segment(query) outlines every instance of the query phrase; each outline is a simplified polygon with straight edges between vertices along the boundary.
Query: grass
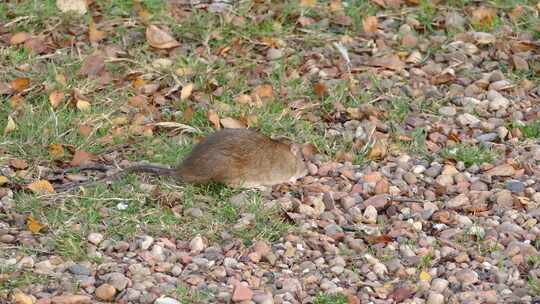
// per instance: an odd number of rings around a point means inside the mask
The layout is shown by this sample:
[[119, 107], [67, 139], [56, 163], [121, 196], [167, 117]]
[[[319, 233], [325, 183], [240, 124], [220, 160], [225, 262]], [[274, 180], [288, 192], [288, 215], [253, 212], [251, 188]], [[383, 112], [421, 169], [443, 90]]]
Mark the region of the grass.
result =
[[493, 149], [488, 148], [481, 144], [476, 145], [464, 144], [458, 144], [458, 145], [451, 147], [443, 149], [440, 153], [443, 158], [462, 162], [468, 167], [472, 165], [480, 165], [486, 163], [491, 163], [496, 159], [497, 154]]
[[514, 127], [519, 129], [522, 133], [523, 137], [533, 139], [540, 139], [540, 120], [535, 120], [533, 121], [528, 122], [521, 124], [513, 124]]
[[335, 294], [319, 293], [314, 299], [314, 304], [347, 304], [348, 302], [347, 298], [345, 295], [341, 294]]

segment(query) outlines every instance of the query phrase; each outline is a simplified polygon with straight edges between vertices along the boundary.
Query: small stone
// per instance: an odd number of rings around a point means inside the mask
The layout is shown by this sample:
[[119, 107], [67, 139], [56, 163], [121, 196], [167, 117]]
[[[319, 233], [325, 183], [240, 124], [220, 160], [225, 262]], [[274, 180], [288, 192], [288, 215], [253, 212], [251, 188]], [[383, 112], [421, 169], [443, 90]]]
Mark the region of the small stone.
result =
[[403, 36], [402, 41], [402, 46], [408, 48], [412, 48], [416, 47], [418, 43], [418, 39], [416, 36], [411, 33], [407, 33]]
[[90, 296], [82, 295], [65, 295], [63, 296], [56, 296], [51, 298], [51, 304], [87, 304], [92, 303], [92, 300]]
[[503, 164], [495, 167], [486, 172], [485, 174], [489, 176], [512, 176], [515, 174], [515, 170], [511, 165], [507, 164]]
[[491, 44], [495, 42], [496, 40], [495, 36], [493, 34], [482, 32], [474, 32], [472, 35], [474, 40], [479, 44], [485, 45], [486, 44]]
[[13, 297], [14, 303], [17, 304], [31, 304], [33, 303], [33, 299], [29, 296], [21, 292], [16, 292]]
[[506, 189], [507, 189], [514, 193], [522, 193], [525, 189], [525, 185], [523, 182], [515, 180], [507, 180], [505, 183], [505, 185]]
[[80, 264], [73, 264], [68, 268], [71, 273], [76, 275], [80, 275], [89, 276], [91, 273], [90, 269], [87, 269], [89, 268], [85, 266]]
[[255, 294], [251, 300], [257, 304], [274, 304], [274, 302], [273, 298], [271, 294]]
[[96, 297], [101, 300], [108, 301], [112, 301], [116, 293], [116, 290], [112, 285], [105, 283], [96, 288], [95, 293]]
[[491, 83], [488, 88], [490, 90], [492, 90], [499, 91], [507, 89], [512, 87], [512, 85], [510, 81], [506, 80], [502, 80]]
[[451, 29], [458, 30], [463, 29], [465, 24], [465, 18], [456, 11], [449, 11], [445, 16], [445, 26], [447, 29]]
[[95, 245], [98, 245], [103, 239], [104, 238], [102, 234], [98, 233], [91, 233], [87, 236], [87, 240], [91, 243]]
[[431, 292], [430, 291], [428, 298], [426, 302], [426, 304], [443, 304], [445, 303], [445, 299], [443, 295], [439, 293]]
[[181, 303], [177, 300], [173, 298], [167, 297], [161, 297], [155, 300], [154, 304], [179, 304]]
[[480, 119], [473, 115], [468, 113], [465, 113], [457, 116], [457, 122], [462, 126], [468, 126], [473, 127], [477, 126], [480, 122]]
[[283, 57], [283, 52], [281, 49], [269, 48], [266, 55], [268, 60], [275, 60], [279, 59]]
[[415, 175], [413, 173], [409, 172], [405, 172], [404, 176], [403, 174], [403, 178], [409, 185], [413, 185], [417, 183], [417, 179]]
[[525, 59], [518, 55], [513, 55], [512, 57], [512, 61], [515, 69], [519, 71], [528, 71], [529, 69], [529, 65], [527, 61]]
[[439, 109], [439, 114], [450, 117], [455, 116], [457, 112], [455, 107], [451, 106], [444, 106], [440, 108]]
[[449, 283], [447, 280], [440, 278], [436, 278], [432, 280], [431, 285], [431, 290], [432, 290], [438, 293], [443, 293], [446, 289], [448, 287]]
[[143, 250], [148, 250], [153, 243], [154, 242], [154, 238], [150, 236], [146, 235], [144, 235], [140, 241], [140, 248]]
[[477, 140], [483, 142], [491, 142], [498, 138], [498, 134], [496, 133], [484, 133], [486, 134], [482, 134], [476, 137]]
[[198, 253], [202, 251], [205, 247], [204, 241], [201, 236], [197, 236], [191, 240], [190, 245], [191, 252]]
[[122, 291], [126, 288], [129, 283], [129, 279], [122, 273], [118, 272], [112, 272], [107, 275], [107, 282], [114, 287], [117, 291]]
[[510, 102], [509, 100], [503, 97], [499, 97], [489, 102], [489, 109], [493, 111], [504, 110], [509, 106]]
[[364, 204], [366, 207], [371, 206], [375, 207], [378, 210], [382, 210], [388, 205], [389, 201], [386, 195], [375, 195], [364, 201]]
[[373, 206], [367, 206], [364, 212], [364, 219], [366, 223], [372, 224], [376, 224], [378, 215], [377, 213], [377, 209]]
[[479, 281], [478, 275], [477, 273], [471, 270], [467, 269], [462, 269], [464, 270], [458, 271], [455, 275], [459, 282], [464, 286], [466, 286], [471, 285]]
[[491, 82], [494, 82], [502, 80], [505, 78], [503, 73], [499, 70], [496, 70], [491, 73], [488, 80]]
[[5, 234], [0, 236], [0, 241], [1, 243], [5, 243], [9, 244], [14, 242], [16, 241], [16, 237], [10, 234]]
[[232, 297], [232, 301], [235, 302], [249, 301], [253, 298], [253, 294], [252, 290], [248, 287], [242, 284], [239, 283], [235, 285], [234, 291]]
[[194, 208], [189, 208], [185, 210], [185, 215], [190, 216], [196, 218], [200, 218], [204, 215], [202, 210], [200, 208], [192, 207]]

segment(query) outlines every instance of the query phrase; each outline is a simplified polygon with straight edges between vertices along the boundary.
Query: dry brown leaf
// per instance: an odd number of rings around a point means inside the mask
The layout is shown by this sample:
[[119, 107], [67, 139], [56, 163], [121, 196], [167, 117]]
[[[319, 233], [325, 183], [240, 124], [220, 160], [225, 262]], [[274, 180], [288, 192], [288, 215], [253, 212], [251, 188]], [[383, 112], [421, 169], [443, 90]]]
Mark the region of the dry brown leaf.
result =
[[193, 83], [189, 83], [182, 88], [181, 93], [180, 99], [183, 101], [189, 98], [190, 97], [194, 87]]
[[56, 83], [57, 81], [60, 85], [65, 86], [67, 85], [67, 81], [65, 75], [63, 74], [56, 74], [55, 77]]
[[219, 115], [214, 111], [212, 110], [208, 110], [207, 116], [208, 114], [208, 119], [213, 125], [215, 129], [219, 129], [221, 128]]
[[64, 13], [70, 12], [74, 12], [83, 15], [87, 12], [87, 5], [86, 0], [56, 0], [56, 4], [59, 10]]
[[314, 91], [318, 97], [324, 97], [327, 91], [326, 85], [322, 82], [317, 82], [314, 86]]
[[105, 67], [105, 62], [104, 57], [98, 54], [94, 54], [85, 58], [80, 69], [78, 73], [78, 75], [83, 76], [96, 76], [103, 72]]
[[12, 80], [10, 83], [11, 88], [15, 91], [17, 92], [21, 92], [22, 91], [28, 87], [30, 83], [30, 79], [26, 77], [22, 77]]
[[83, 124], [79, 126], [79, 133], [83, 136], [87, 137], [88, 136], [92, 133], [92, 128], [89, 126], [85, 124]]
[[50, 156], [54, 158], [60, 158], [64, 156], [65, 154], [64, 147], [60, 144], [50, 144], [48, 147], [48, 151]]
[[64, 93], [60, 91], [55, 91], [57, 90], [53, 91], [49, 94], [49, 99], [51, 106], [55, 109], [63, 102], [64, 98]]
[[472, 22], [475, 24], [482, 26], [491, 27], [492, 25], [497, 12], [495, 9], [491, 8], [484, 7], [480, 7], [478, 8], [472, 12]]
[[17, 159], [11, 159], [10, 161], [10, 165], [14, 168], [20, 170], [26, 169], [28, 166], [27, 162], [25, 160]]
[[315, 7], [317, 3], [317, 0], [300, 0], [300, 5], [306, 7]]
[[230, 117], [226, 117], [220, 120], [220, 121], [224, 128], [246, 128], [246, 125], [240, 121], [236, 119]]
[[128, 117], [125, 115], [120, 115], [111, 119], [111, 123], [115, 126], [119, 126], [126, 125], [129, 121]]
[[366, 16], [362, 21], [362, 25], [365, 33], [369, 34], [373, 34], [377, 32], [378, 28], [378, 20], [376, 16]]
[[0, 186], [4, 186], [3, 185], [8, 183], [9, 181], [9, 179], [7, 177], [3, 176], [0, 175]]
[[37, 194], [42, 194], [53, 193], [55, 192], [53, 186], [46, 180], [37, 180], [28, 185], [28, 189]]
[[353, 154], [350, 152], [340, 150], [336, 152], [335, 158], [337, 162], [352, 162], [353, 160]]
[[76, 108], [80, 110], [82, 112], [86, 112], [90, 111], [91, 106], [89, 102], [85, 100], [79, 99], [77, 99], [76, 102]]
[[96, 158], [97, 157], [93, 154], [82, 150], [77, 150], [74, 155], [72, 161], [71, 159], [70, 165], [76, 167], [83, 165], [90, 162]]
[[386, 145], [382, 142], [379, 140], [377, 140], [372, 147], [370, 151], [367, 156], [368, 160], [375, 160], [382, 159], [386, 155], [387, 149]]
[[[28, 230], [35, 234], [40, 232], [45, 226], [31, 216], [28, 216], [27, 221], [27, 226]], [[54, 192], [54, 190], [51, 192], [50, 193]], [[45, 182], [49, 183], [46, 181], [45, 181]]]
[[262, 99], [263, 98], [272, 98], [273, 96], [273, 89], [272, 85], [268, 84], [263, 84], [258, 86], [254, 89], [253, 94], [255, 96], [257, 96]]
[[149, 25], [146, 30], [146, 37], [148, 42], [152, 47], [160, 49], [167, 49], [177, 47], [181, 44], [170, 35], [170, 34], [154, 25]]
[[89, 40], [92, 43], [96, 43], [105, 38], [106, 34], [106, 32], [98, 30], [96, 25], [92, 18], [90, 21], [88, 30]]
[[17, 32], [19, 33], [15, 33], [10, 39], [10, 43], [11, 45], [15, 45], [23, 43], [30, 38], [30, 35], [26, 32]]
[[12, 117], [8, 115], [7, 121], [6, 125], [4, 129], [4, 134], [10, 133], [11, 132], [17, 129], [17, 126], [14, 121]]
[[237, 96], [236, 96], [234, 100], [238, 103], [240, 104], [244, 104], [251, 105], [253, 104], [253, 100], [252, 100], [251, 96], [250, 96], [246, 94], [242, 94]]
[[372, 66], [382, 67], [385, 68], [395, 70], [401, 70], [404, 68], [404, 64], [399, 58], [397, 55], [387, 55], [383, 57], [374, 58], [367, 63]]
[[343, 5], [341, 0], [331, 0], [329, 6], [331, 12], [338, 12], [343, 10]]

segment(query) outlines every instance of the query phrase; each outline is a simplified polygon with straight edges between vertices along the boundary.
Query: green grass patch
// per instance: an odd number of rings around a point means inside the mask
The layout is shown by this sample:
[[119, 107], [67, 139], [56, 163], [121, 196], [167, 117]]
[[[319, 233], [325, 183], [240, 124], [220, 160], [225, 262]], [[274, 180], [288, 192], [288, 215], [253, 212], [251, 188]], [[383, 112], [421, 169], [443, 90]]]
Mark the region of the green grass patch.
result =
[[451, 159], [457, 161], [461, 161], [468, 167], [472, 165], [480, 165], [486, 163], [491, 163], [496, 159], [497, 153], [493, 150], [481, 144], [476, 145], [464, 144], [459, 144], [452, 147], [448, 147], [444, 149], [440, 152], [441, 156], [446, 159]]
[[347, 297], [344, 295], [339, 293], [335, 294], [319, 293], [314, 299], [314, 304], [347, 304], [348, 302]]
[[540, 119], [522, 124], [513, 124], [515, 128], [517, 127], [525, 138], [540, 139]]

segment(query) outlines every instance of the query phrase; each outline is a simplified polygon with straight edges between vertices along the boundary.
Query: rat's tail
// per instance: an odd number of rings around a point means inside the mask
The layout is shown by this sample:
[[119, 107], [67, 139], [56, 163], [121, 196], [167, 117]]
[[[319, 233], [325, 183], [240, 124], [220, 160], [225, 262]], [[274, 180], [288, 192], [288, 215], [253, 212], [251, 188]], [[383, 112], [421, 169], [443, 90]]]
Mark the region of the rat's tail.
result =
[[161, 176], [176, 176], [176, 170], [174, 169], [156, 165], [143, 164], [141, 165], [133, 165], [113, 174], [97, 180], [92, 180], [83, 182], [79, 182], [69, 183], [57, 186], [55, 189], [56, 192], [63, 192], [68, 191], [74, 188], [83, 186], [86, 187], [90, 187], [94, 186], [99, 183], [116, 180], [130, 173], [149, 173]]

